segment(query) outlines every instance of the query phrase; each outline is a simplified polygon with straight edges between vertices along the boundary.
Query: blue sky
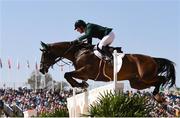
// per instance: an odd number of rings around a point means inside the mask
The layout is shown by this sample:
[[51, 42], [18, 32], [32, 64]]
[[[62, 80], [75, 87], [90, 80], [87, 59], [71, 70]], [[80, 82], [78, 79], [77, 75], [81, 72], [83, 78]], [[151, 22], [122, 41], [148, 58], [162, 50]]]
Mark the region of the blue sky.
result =
[[[180, 53], [180, 2], [177, 0], [85, 0], [87, 1], [79, 0], [0, 0], [0, 38], [0, 57], [3, 62], [3, 69], [0, 69], [0, 79], [1, 83], [8, 82], [24, 82], [35, 68], [35, 62], [40, 62], [41, 51], [39, 51], [40, 45], [40, 40], [49, 43], [64, 41], [70, 41], [81, 35], [74, 31], [74, 22], [78, 19], [82, 19], [86, 21], [113, 28], [116, 35], [116, 39], [112, 45], [117, 46], [121, 46], [125, 53], [137, 53], [149, 55], [155, 57], [160, 57], [169, 59], [176, 63], [177, 81], [177, 85], [180, 86]], [[63, 72], [61, 72], [59, 67], [55, 65], [54, 68], [49, 71], [55, 80], [64, 80], [63, 75], [65, 71], [69, 71], [69, 66], [65, 67]], [[8, 70], [7, 62], [8, 58], [12, 60], [12, 69]], [[16, 69], [16, 64], [18, 60], [21, 66], [20, 71]], [[27, 70], [26, 60], [29, 60], [31, 68]], [[94, 39], [93, 43], [97, 43], [100, 40]]]

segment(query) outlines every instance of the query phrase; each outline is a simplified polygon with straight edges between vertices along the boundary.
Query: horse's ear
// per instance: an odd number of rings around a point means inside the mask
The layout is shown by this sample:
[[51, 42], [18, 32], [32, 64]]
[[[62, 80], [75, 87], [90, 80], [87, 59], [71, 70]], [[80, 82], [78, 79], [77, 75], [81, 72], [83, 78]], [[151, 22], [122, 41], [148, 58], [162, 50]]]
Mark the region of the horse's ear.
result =
[[45, 49], [41, 49], [40, 47], [40, 51], [45, 52], [46, 50]]
[[48, 45], [41, 41], [41, 45], [44, 49], [48, 49]]

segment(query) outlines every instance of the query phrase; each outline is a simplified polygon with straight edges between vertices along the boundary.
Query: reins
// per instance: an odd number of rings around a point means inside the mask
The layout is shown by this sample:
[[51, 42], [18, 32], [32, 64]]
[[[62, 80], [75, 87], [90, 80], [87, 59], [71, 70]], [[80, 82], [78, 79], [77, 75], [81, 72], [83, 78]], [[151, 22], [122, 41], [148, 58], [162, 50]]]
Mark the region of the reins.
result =
[[[71, 46], [70, 46], [71, 47], [67, 49], [64, 53], [62, 57], [58, 57], [53, 64], [54, 66], [55, 62], [59, 67], [60, 65], [56, 62], [61, 61], [67, 65], [71, 65], [70, 64], [62, 60], [63, 58], [64, 60], [64, 56], [71, 50], [72, 50], [73, 47], [74, 49], [75, 44], [74, 46], [73, 42], [69, 42]], [[75, 46], [79, 46], [83, 44], [83, 43], [87, 40], [83, 41], [77, 45]], [[71, 45], [71, 44], [72, 44], [73, 45]]]
[[[71, 43], [73, 42], [70, 42], [71, 47], [70, 45], [70, 48], [69, 48], [65, 51], [63, 55], [62, 57], [58, 57], [53, 64], [53, 65], [59, 61], [61, 61], [66, 64], [69, 65], [70, 65], [70, 64], [62, 60], [63, 59], [65, 58], [63, 56], [64, 56], [75, 46], [73, 45], [71, 45]], [[61, 66], [59, 64], [56, 65]]]

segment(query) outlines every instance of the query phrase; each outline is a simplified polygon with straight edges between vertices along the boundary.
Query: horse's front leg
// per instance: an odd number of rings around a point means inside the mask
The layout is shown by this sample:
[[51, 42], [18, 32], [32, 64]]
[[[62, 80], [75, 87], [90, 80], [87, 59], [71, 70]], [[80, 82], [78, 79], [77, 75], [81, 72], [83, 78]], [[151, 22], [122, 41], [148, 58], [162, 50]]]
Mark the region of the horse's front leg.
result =
[[80, 87], [81, 86], [79, 82], [78, 82], [74, 79], [73, 78], [71, 74], [73, 72], [75, 71], [73, 71], [71, 72], [66, 72], [64, 76], [64, 77], [69, 83], [72, 87]]
[[[83, 67], [79, 69], [74, 71], [68, 72], [65, 73], [64, 78], [70, 83], [72, 87], [76, 87], [87, 88], [89, 86], [85, 81], [89, 80], [88, 79], [88, 75], [87, 77], [88, 73], [87, 74], [89, 67], [90, 66], [86, 66], [84, 67]], [[81, 83], [78, 82], [74, 79], [72, 78], [76, 78], [82, 80], [84, 81]]]

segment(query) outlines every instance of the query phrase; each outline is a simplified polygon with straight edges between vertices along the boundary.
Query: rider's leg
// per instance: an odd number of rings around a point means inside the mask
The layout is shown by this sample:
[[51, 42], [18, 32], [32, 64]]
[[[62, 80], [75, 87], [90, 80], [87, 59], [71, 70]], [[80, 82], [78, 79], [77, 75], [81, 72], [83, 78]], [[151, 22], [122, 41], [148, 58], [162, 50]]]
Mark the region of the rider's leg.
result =
[[109, 34], [103, 37], [101, 41], [100, 40], [98, 47], [99, 45], [99, 47], [101, 50], [103, 46], [105, 46], [110, 45], [113, 41], [115, 37], [115, 34], [112, 32], [109, 33]]
[[106, 55], [111, 59], [113, 59], [113, 55], [112, 54], [109, 50], [107, 46], [103, 46], [102, 49], [104, 51], [105, 55]]
[[104, 51], [107, 55], [107, 56], [111, 56], [112, 54], [109, 52], [107, 47], [106, 46], [110, 45], [113, 41], [115, 37], [115, 34], [112, 32], [109, 33], [109, 34], [103, 37], [98, 46], [99, 48], [100, 49]]

